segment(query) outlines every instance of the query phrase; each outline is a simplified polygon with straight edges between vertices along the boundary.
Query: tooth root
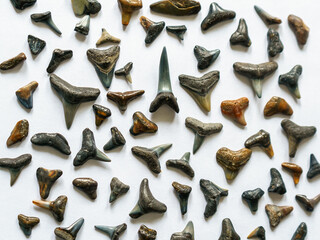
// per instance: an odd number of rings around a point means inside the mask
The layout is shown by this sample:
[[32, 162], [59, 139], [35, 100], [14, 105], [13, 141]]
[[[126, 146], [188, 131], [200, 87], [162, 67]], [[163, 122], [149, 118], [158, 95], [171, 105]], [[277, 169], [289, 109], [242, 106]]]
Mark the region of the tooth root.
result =
[[255, 146], [259, 146], [269, 157], [270, 158], [272, 158], [274, 155], [273, 149], [271, 143], [270, 134], [264, 130], [262, 128], [259, 132], [253, 135], [246, 140], [244, 145], [245, 145], [246, 148], [250, 148]]
[[219, 240], [230, 240], [228, 239], [236, 240], [240, 240], [240, 238], [238, 234], [236, 232], [230, 219], [228, 218], [224, 218], [222, 222], [222, 229], [221, 234], [219, 238]]
[[266, 212], [269, 219], [270, 225], [270, 226], [274, 228], [279, 225], [279, 224], [281, 220], [282, 219], [288, 215], [293, 211], [293, 207], [291, 206], [280, 206], [268, 204], [265, 207]]
[[320, 165], [316, 158], [315, 158], [314, 154], [311, 154], [310, 157], [310, 166], [307, 174], [307, 178], [310, 179], [314, 178], [315, 176], [320, 175]]
[[41, 168], [38, 168], [36, 174], [39, 186], [40, 191], [40, 195], [42, 199], [46, 199], [49, 195], [51, 189], [56, 180], [64, 173], [60, 170], [50, 170], [43, 168], [39, 167]]
[[101, 36], [96, 43], [97, 46], [99, 46], [105, 43], [120, 43], [121, 41], [120, 39], [113, 36], [109, 34], [106, 30], [107, 29], [102, 28], [102, 32]]
[[304, 240], [307, 234], [307, 227], [306, 223], [302, 222], [298, 227], [293, 235], [294, 236], [290, 239], [293, 240]]
[[127, 108], [129, 103], [140, 96], [141, 96], [146, 92], [143, 90], [134, 90], [132, 91], [120, 92], [116, 92], [108, 91], [107, 96], [107, 98], [116, 103], [120, 111], [126, 111]]
[[123, 195], [129, 191], [130, 187], [130, 186], [125, 184], [118, 179], [119, 178], [113, 177], [110, 183], [111, 193], [110, 192], [109, 203], [115, 202], [114, 201], [117, 199], [122, 195]]
[[175, 0], [169, 1], [165, 0], [161, 0], [151, 4], [150, 7], [151, 10], [158, 13], [166, 14], [174, 16], [186, 16], [196, 14], [201, 10], [201, 6], [200, 2], [194, 1], [183, 1]]
[[261, 240], [265, 240], [265, 230], [263, 226], [260, 226], [258, 227], [251, 232], [248, 236], [247, 239], [259, 238]]
[[40, 221], [40, 219], [36, 217], [32, 217], [26, 216], [22, 214], [19, 214], [18, 217], [19, 225], [25, 235], [28, 237], [31, 235], [33, 227], [37, 225]]
[[75, 222], [73, 224], [66, 228], [58, 227], [54, 230], [55, 235], [63, 239], [76, 239], [76, 237], [84, 222], [84, 220], [82, 217]]
[[70, 59], [73, 57], [73, 51], [71, 50], [67, 50], [55, 49], [52, 54], [52, 57], [50, 62], [47, 68], [47, 72], [49, 73], [53, 73], [59, 66], [63, 61]]
[[157, 235], [157, 231], [153, 229], [151, 229], [145, 226], [146, 225], [141, 225], [138, 231], [139, 240], [155, 240]]

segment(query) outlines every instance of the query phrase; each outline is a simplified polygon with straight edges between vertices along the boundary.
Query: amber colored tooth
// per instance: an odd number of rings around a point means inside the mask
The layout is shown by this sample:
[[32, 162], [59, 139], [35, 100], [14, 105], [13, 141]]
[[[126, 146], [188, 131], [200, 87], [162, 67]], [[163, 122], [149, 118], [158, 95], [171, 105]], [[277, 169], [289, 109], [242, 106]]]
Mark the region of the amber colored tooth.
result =
[[36, 174], [39, 186], [40, 191], [40, 195], [42, 199], [46, 199], [49, 195], [51, 188], [55, 182], [63, 173], [61, 170], [50, 170], [43, 168], [39, 167], [37, 170]]
[[158, 128], [158, 127], [155, 123], [148, 119], [146, 117], [143, 113], [139, 112], [135, 112], [133, 115], [133, 124], [131, 128], [130, 129], [130, 133], [135, 136], [144, 133], [153, 133], [157, 132]]
[[111, 116], [111, 112], [109, 108], [103, 106], [101, 105], [95, 104], [93, 105], [93, 109], [95, 116], [95, 123], [97, 127], [99, 127], [105, 119], [106, 119]]
[[122, 14], [122, 24], [126, 27], [129, 23], [133, 12], [138, 10], [142, 8], [142, 1], [140, 0], [118, 0], [118, 4], [121, 12]]
[[293, 111], [291, 107], [286, 101], [285, 99], [275, 96], [273, 96], [266, 104], [264, 108], [264, 116], [269, 117], [271, 116], [279, 113], [290, 116], [293, 114]]
[[33, 107], [33, 93], [36, 89], [38, 87], [38, 83], [35, 81], [33, 81], [28, 84], [27, 85], [20, 88], [16, 91], [16, 95], [19, 101], [25, 108], [30, 109]]
[[306, 223], [302, 222], [298, 227], [295, 232], [292, 238], [290, 239], [293, 240], [304, 240], [307, 234], [307, 227]]
[[221, 103], [221, 109], [222, 113], [230, 117], [236, 121], [238, 123], [244, 126], [248, 125], [247, 124], [245, 120], [244, 113], [249, 104], [249, 102], [248, 98], [244, 97], [243, 97], [236, 100], [226, 100]]
[[28, 136], [29, 128], [29, 122], [25, 119], [22, 120], [17, 122], [8, 139], [6, 143], [8, 147], [20, 141], [22, 141]]
[[288, 22], [290, 27], [294, 33], [299, 44], [301, 45], [305, 45], [308, 39], [310, 29], [304, 22], [300, 17], [296, 16], [291, 14], [291, 15], [288, 16]]
[[127, 108], [129, 103], [140, 96], [144, 94], [146, 92], [143, 90], [133, 90], [135, 91], [119, 92], [115, 92], [109, 91], [107, 94], [107, 98], [115, 102], [118, 106], [121, 112], [122, 111], [126, 111]]
[[37, 225], [40, 221], [40, 219], [36, 217], [32, 217], [26, 216], [22, 214], [19, 214], [18, 217], [18, 219], [20, 227], [26, 236], [29, 237], [31, 234], [33, 227]]
[[298, 165], [293, 163], [285, 162], [283, 164], [282, 162], [282, 167], [288, 170], [293, 174], [293, 178], [295, 185], [299, 183], [299, 180], [301, 175], [303, 171], [302, 168]]
[[269, 204], [268, 203], [265, 207], [266, 212], [268, 216], [271, 227], [276, 228], [274, 227], [278, 226], [281, 220], [288, 215], [293, 211], [293, 207], [291, 206], [280, 206]]

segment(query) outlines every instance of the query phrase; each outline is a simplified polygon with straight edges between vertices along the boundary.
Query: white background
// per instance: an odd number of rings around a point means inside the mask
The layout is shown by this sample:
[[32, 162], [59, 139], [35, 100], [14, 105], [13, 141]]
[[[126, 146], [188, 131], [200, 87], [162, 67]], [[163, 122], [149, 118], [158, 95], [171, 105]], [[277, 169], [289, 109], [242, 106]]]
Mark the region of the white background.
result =
[[[121, 22], [121, 15], [116, 1], [101, 0], [102, 9], [97, 15], [92, 17], [89, 35], [85, 37], [73, 31], [75, 25], [80, 19], [73, 14], [70, 0], [39, 1], [32, 7], [21, 12], [14, 9], [9, 0], [2, 0], [0, 8], [1, 27], [0, 48], [0, 62], [24, 52], [27, 56], [25, 63], [11, 71], [1, 73], [0, 106], [1, 116], [0, 135], [0, 157], [16, 157], [25, 153], [33, 154], [32, 163], [22, 171], [14, 186], [10, 187], [10, 172], [0, 169], [0, 213], [1, 239], [25, 239], [18, 226], [17, 215], [22, 214], [40, 217], [41, 223], [33, 229], [31, 239], [55, 239], [54, 228], [58, 226], [68, 226], [81, 216], [86, 220], [77, 239], [107, 239], [105, 235], [95, 230], [94, 225], [117, 225], [125, 222], [129, 226], [121, 239], [138, 239], [137, 231], [142, 223], [158, 231], [158, 239], [169, 239], [172, 233], [182, 230], [190, 219], [195, 223], [195, 239], [218, 239], [221, 231], [221, 221], [227, 217], [231, 219], [238, 234], [244, 239], [257, 226], [264, 225], [268, 239], [290, 239], [300, 223], [305, 220], [309, 231], [306, 239], [312, 240], [319, 239], [319, 206], [311, 214], [304, 211], [293, 197], [297, 194], [305, 194], [310, 198], [319, 193], [319, 177], [311, 182], [305, 177], [309, 167], [309, 156], [311, 152], [320, 159], [318, 135], [300, 144], [295, 158], [290, 160], [288, 156], [288, 140], [280, 126], [282, 115], [266, 119], [263, 115], [264, 104], [273, 96], [284, 97], [294, 110], [292, 120], [301, 125], [315, 125], [319, 130], [319, 53], [318, 2], [293, 0], [271, 1], [235, 1], [227, 0], [218, 3], [224, 8], [236, 11], [236, 19], [217, 25], [205, 33], [200, 30], [200, 23], [207, 14], [210, 1], [202, 0], [202, 11], [194, 16], [180, 18], [151, 13], [149, 7], [150, 1], [143, 1], [144, 8], [133, 15], [129, 25], [124, 31]], [[110, 90], [121, 91], [144, 89], [147, 93], [130, 103], [126, 113], [120, 113], [117, 106], [106, 98], [106, 93], [86, 55], [87, 49], [94, 48], [102, 28], [106, 28], [108, 32], [121, 39], [121, 51], [116, 70], [132, 60], [134, 64], [132, 72], [133, 84], [128, 84], [123, 78], [114, 78]], [[62, 104], [51, 88], [46, 70], [54, 48], [73, 49], [74, 57], [61, 65], [54, 73], [74, 85], [100, 88], [101, 93], [96, 102], [111, 109], [112, 115], [98, 130], [95, 126], [91, 102], [80, 105], [70, 130], [66, 130]], [[285, 50], [275, 59], [279, 65], [278, 70], [263, 82], [262, 99], [257, 99], [248, 80], [234, 74], [232, 64], [237, 61], [259, 63], [268, 61], [267, 48], [267, 28], [252, 8], [255, 3], [273, 15], [281, 18], [283, 22], [278, 29]], [[254, 148], [251, 158], [231, 184], [227, 183], [222, 168], [216, 163], [215, 154], [221, 146], [236, 150], [242, 148], [245, 140], [262, 128], [270, 133], [275, 154], [272, 160], [258, 148]], [[191, 164], [195, 171], [195, 176], [192, 180], [177, 172], [166, 168], [165, 160], [180, 158], [186, 151], [192, 151], [194, 133], [185, 127], [184, 122], [189, 115], [205, 122], [221, 122], [224, 126], [222, 132], [207, 138], [197, 153], [191, 156]], [[123, 148], [107, 153], [113, 162], [107, 163], [91, 161], [78, 168], [74, 168], [72, 161], [81, 146], [83, 128], [89, 127], [94, 133], [97, 146], [101, 150], [110, 137], [110, 129], [116, 125], [128, 142]], [[38, 167], [63, 170], [63, 174], [53, 187], [48, 199], [53, 199], [63, 194], [68, 196], [65, 218], [61, 224], [55, 221], [50, 213], [33, 205], [32, 200], [41, 199], [35, 172]], [[199, 76], [213, 70], [219, 70], [221, 77], [212, 94], [212, 111], [206, 115], [194, 101], [179, 85], [178, 76], [184, 74]], [[180, 110], [178, 115], [165, 106], [153, 114], [148, 113], [149, 105], [156, 95], [160, 56], [163, 46], [167, 46], [173, 92], [178, 99]], [[164, 215], [150, 214], [133, 221], [128, 215], [137, 202], [140, 182], [145, 177], [149, 179], [151, 191], [155, 197], [166, 204], [168, 209]], [[188, 30], [182, 43], [165, 31], [149, 46], [144, 45], [145, 33], [138, 20], [142, 15], [156, 21], [165, 21], [167, 25], [186, 25]], [[131, 154], [131, 147], [135, 145], [149, 147], [164, 143], [173, 143], [172, 147], [160, 157], [162, 173], [157, 176], [153, 175], [146, 165]], [[229, 196], [221, 200], [217, 213], [206, 221], [203, 216], [206, 203], [198, 183], [201, 178], [209, 179], [220, 186], [229, 189]], [[67, 157], [50, 148], [31, 146], [30, 137], [37, 132], [58, 132], [64, 135], [69, 142], [72, 152], [71, 156]], [[246, 96], [250, 102], [245, 114], [248, 125], [243, 129], [220, 113], [220, 104], [223, 100], [240, 98]], [[302, 98], [296, 101], [288, 91], [277, 83], [279, 74], [286, 73], [296, 64], [303, 65], [303, 72], [299, 81]], [[128, 130], [132, 124], [132, 114], [136, 111], [141, 111], [158, 124], [159, 131], [155, 134], [132, 137]], [[300, 16], [311, 29], [307, 45], [300, 49], [293, 33], [288, 27], [287, 16], [292, 13]], [[269, 203], [294, 206], [294, 210], [275, 230], [270, 229], [264, 206]], [[193, 50], [195, 44], [210, 49], [220, 49], [221, 53], [216, 62], [205, 71], [199, 72]], [[248, 50], [241, 47], [230, 47], [229, 38], [236, 29], [240, 17], [246, 18], [252, 45]], [[14, 91], [32, 81], [36, 81], [40, 84], [34, 95], [34, 108], [27, 112], [17, 101]], [[77, 177], [91, 177], [98, 182], [98, 198], [93, 202], [73, 187], [72, 180]], [[192, 186], [188, 212], [183, 218], [180, 213], [179, 203], [170, 184], [175, 181]], [[17, 121], [27, 119], [30, 124], [29, 136], [20, 144], [7, 148], [6, 140]], [[242, 191], [261, 187], [266, 192], [260, 201], [258, 212], [253, 215], [241, 198]], [[268, 194], [271, 166], [279, 169], [287, 186], [287, 193], [283, 196]], [[129, 192], [110, 206], [108, 202], [110, 191], [109, 182], [115, 176], [131, 186]], [[44, 25], [31, 22], [30, 14], [48, 11], [52, 12], [53, 20], [62, 32], [61, 38]], [[296, 187], [290, 174], [281, 170], [281, 163], [289, 160], [300, 165], [304, 170], [299, 183]], [[29, 33], [47, 41], [47, 46], [39, 56], [33, 58], [28, 47], [27, 38]]]

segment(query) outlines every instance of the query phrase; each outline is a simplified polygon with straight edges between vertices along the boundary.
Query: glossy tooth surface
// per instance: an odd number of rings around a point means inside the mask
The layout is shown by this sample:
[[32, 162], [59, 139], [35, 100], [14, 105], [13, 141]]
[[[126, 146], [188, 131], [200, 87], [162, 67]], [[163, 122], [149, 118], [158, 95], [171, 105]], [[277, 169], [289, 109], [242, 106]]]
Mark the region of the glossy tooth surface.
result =
[[156, 199], [155, 199], [150, 190], [148, 180], [147, 178], [143, 179], [140, 186], [139, 199], [136, 205], [130, 213], [129, 216], [132, 218], [136, 219], [145, 214], [153, 212], [156, 213], [163, 213], [167, 211], [167, 209], [166, 205]]
[[35, 81], [33, 81], [31, 82], [25, 86], [20, 88], [16, 91], [16, 95], [19, 101], [24, 107], [28, 109], [32, 109], [33, 105], [33, 93], [36, 89], [38, 87], [38, 83]]
[[304, 22], [300, 17], [296, 16], [291, 14], [291, 15], [288, 16], [288, 22], [290, 27], [294, 33], [296, 37], [298, 44], [303, 45], [305, 45], [308, 39], [310, 29]]
[[105, 233], [109, 236], [111, 240], [117, 240], [119, 239], [121, 234], [127, 229], [127, 226], [124, 222], [123, 224], [116, 226], [109, 226], [95, 225], [95, 229], [96, 229]]
[[260, 198], [264, 195], [264, 191], [260, 188], [257, 188], [253, 190], [250, 190], [243, 192], [242, 197], [242, 199], [246, 201], [249, 207], [252, 212], [256, 212], [258, 209], [258, 203]]
[[210, 51], [205, 48], [198, 45], [197, 44], [194, 48], [194, 54], [198, 62], [198, 66], [197, 64], [198, 69], [203, 70], [207, 68], [217, 59], [220, 54], [220, 50], [218, 49], [214, 50], [210, 50]]
[[49, 64], [47, 68], [47, 72], [49, 73], [53, 73], [63, 61], [67, 60], [72, 58], [73, 54], [73, 51], [71, 50], [67, 50], [55, 49], [52, 54], [52, 57]]
[[85, 193], [89, 198], [94, 200], [95, 199], [97, 198], [97, 194], [96, 192], [98, 185], [98, 183], [94, 180], [91, 178], [77, 178], [72, 181], [73, 186], [74, 186]]
[[280, 221], [285, 217], [290, 214], [293, 210], [293, 207], [291, 206], [280, 206], [269, 204], [268, 203], [265, 207], [265, 210], [269, 219], [270, 226], [274, 228], [279, 225]]
[[0, 64], [0, 70], [4, 71], [15, 68], [17, 66], [21, 63], [25, 61], [27, 58], [25, 54], [23, 53], [21, 53], [16, 56], [12, 58], [1, 63]]
[[166, 28], [167, 32], [171, 33], [177, 36], [178, 39], [182, 41], [183, 39], [184, 41], [184, 35], [187, 30], [187, 27], [184, 25], [181, 25], [177, 26], [167, 26]]
[[277, 169], [273, 168], [270, 169], [271, 180], [270, 185], [268, 189], [268, 192], [271, 192], [276, 193], [282, 195], [286, 193], [287, 192], [286, 189], [284, 182], [280, 173]]
[[48, 146], [54, 148], [62, 153], [66, 155], [70, 155], [71, 153], [69, 145], [67, 141], [64, 136], [58, 133], [39, 133], [32, 136], [31, 141], [34, 144], [40, 146]]
[[253, 135], [246, 140], [244, 145], [245, 145], [246, 148], [250, 148], [255, 146], [259, 146], [271, 159], [274, 155], [273, 148], [271, 143], [270, 134], [264, 130], [262, 128], [259, 132]]
[[165, 22], [163, 21], [158, 22], [154, 22], [144, 16], [141, 16], [140, 18], [140, 22], [142, 26], [145, 30], [147, 35], [146, 34], [145, 42], [146, 44], [150, 44], [159, 36], [163, 29], [165, 25]]
[[38, 0], [11, 0], [12, 5], [17, 9], [20, 10], [24, 10], [25, 8], [33, 6], [37, 1]]
[[311, 154], [310, 157], [310, 166], [307, 174], [307, 178], [310, 179], [314, 178], [316, 176], [320, 175], [320, 164], [315, 157], [314, 154]]
[[183, 185], [177, 182], [173, 182], [172, 185], [178, 198], [180, 205], [181, 214], [184, 215], [186, 212], [187, 214], [188, 204], [188, 199], [190, 194], [192, 190], [192, 188], [191, 187], [187, 185]]
[[222, 229], [221, 234], [218, 240], [240, 240], [240, 237], [236, 232], [230, 219], [228, 218], [224, 218], [222, 222]]
[[113, 36], [107, 32], [105, 28], [102, 28], [102, 32], [101, 36], [96, 43], [96, 46], [99, 46], [105, 43], [120, 43], [121, 41], [120, 39]]
[[196, 14], [201, 10], [201, 6], [199, 2], [191, 0], [163, 0], [154, 3], [150, 5], [150, 9], [155, 12], [171, 15], [178, 16], [185, 16], [189, 15]]
[[138, 231], [139, 240], [155, 240], [157, 235], [157, 231], [153, 229], [146, 227], [148, 226], [142, 225], [141, 225]]
[[33, 55], [38, 55], [45, 47], [46, 46], [46, 42], [43, 40], [32, 35], [28, 35], [28, 43], [30, 50]]
[[299, 144], [304, 139], [312, 137], [316, 132], [316, 127], [312, 126], [300, 126], [288, 119], [284, 119], [283, 121], [282, 119], [281, 125], [283, 129], [287, 135], [289, 143], [289, 155], [291, 158], [295, 157], [296, 152]]
[[272, 57], [274, 57], [279, 54], [283, 51], [284, 47], [280, 39], [279, 33], [274, 29], [273, 28], [269, 28], [267, 35], [268, 43], [268, 48], [267, 48], [269, 56]]
[[109, 203], [115, 202], [114, 201], [117, 199], [122, 195], [123, 195], [129, 191], [130, 187], [130, 186], [125, 184], [118, 179], [119, 178], [113, 177], [110, 183], [111, 193], [110, 192]]
[[282, 166], [285, 170], [286, 169], [292, 173], [293, 177], [293, 178], [295, 185], [299, 183], [299, 180], [301, 175], [303, 171], [301, 167], [299, 165], [292, 163], [288, 162], [284, 162], [283, 164], [282, 162]]
[[190, 165], [189, 163], [190, 157], [190, 152], [186, 152], [181, 158], [182, 159], [171, 159], [166, 162], [166, 166], [169, 167], [171, 167], [177, 169], [181, 171], [187, 175], [191, 178], [195, 177], [194, 176], [194, 171]]
[[298, 227], [295, 232], [292, 238], [290, 239], [293, 240], [304, 240], [307, 234], [307, 227], [306, 223], [302, 222]]
[[15, 126], [10, 135], [8, 138], [6, 143], [8, 147], [18, 142], [22, 141], [28, 136], [29, 130], [29, 122], [25, 119], [18, 121]]
[[260, 226], [258, 227], [251, 232], [248, 236], [247, 239], [257, 239], [264, 240], [266, 239], [265, 234], [265, 230], [263, 226]]
[[196, 102], [204, 111], [209, 112], [211, 111], [211, 93], [215, 84], [219, 81], [220, 77], [220, 72], [218, 71], [212, 71], [208, 73], [199, 78], [191, 76], [185, 75], [179, 75], [179, 80], [181, 85], [191, 96]]
[[122, 23], [125, 27], [126, 26], [129, 24], [133, 11], [134, 12], [142, 8], [142, 1], [140, 0], [118, 0], [118, 5], [122, 15]]
[[295, 196], [296, 201], [300, 203], [306, 211], [311, 212], [313, 211], [315, 207], [320, 201], [320, 194], [316, 195], [314, 198], [308, 199], [306, 195], [299, 194]]
[[249, 104], [249, 102], [248, 98], [244, 97], [234, 100], [226, 100], [222, 102], [221, 101], [220, 109], [221, 107], [221, 112], [226, 115], [232, 119], [236, 122], [243, 126], [246, 126], [247, 124], [245, 120], [244, 113]]
[[40, 195], [42, 199], [46, 199], [49, 195], [51, 189], [55, 182], [63, 173], [61, 170], [50, 170], [40, 167], [39, 167], [36, 172], [36, 176], [38, 181], [40, 193]]
[[19, 225], [21, 229], [27, 238], [28, 237], [31, 235], [33, 227], [37, 225], [40, 221], [40, 219], [36, 217], [32, 217], [26, 216], [22, 214], [19, 214], [18, 217]]
[[75, 240], [79, 231], [81, 228], [84, 222], [84, 220], [83, 218], [79, 218], [78, 220], [68, 227], [62, 228], [64, 227], [59, 227], [55, 228], [54, 232], [57, 237], [59, 237], [64, 240]]
[[126, 80], [130, 83], [132, 83], [132, 80], [130, 72], [131, 72], [133, 65], [133, 64], [134, 63], [130, 62], [128, 63], [124, 66], [125, 67], [119, 69], [115, 71], [115, 75], [118, 76], [124, 76]]
[[63, 34], [61, 32], [55, 24], [52, 19], [51, 13], [50, 11], [46, 11], [48, 12], [32, 14], [31, 17], [31, 19], [35, 22], [41, 22], [45, 24], [55, 32], [59, 35]]
[[286, 101], [285, 99], [275, 96], [273, 96], [266, 104], [264, 108], [264, 116], [268, 117], [272, 116], [276, 114], [283, 114], [289, 116], [293, 115], [293, 111], [291, 107]]
[[271, 15], [265, 11], [261, 8], [255, 5], [254, 8], [256, 12], [264, 23], [267, 25], [276, 24], [281, 24], [282, 22], [282, 20], [278, 18]]
[[141, 159], [146, 163], [148, 167], [153, 173], [158, 174], [161, 172], [161, 168], [159, 160], [159, 157], [168, 149], [173, 145], [171, 144], [163, 144], [152, 148], [148, 148], [136, 146], [132, 147], [131, 152], [132, 150], [133, 155]]
[[158, 127], [155, 123], [148, 119], [146, 117], [143, 113], [139, 112], [135, 112], [133, 115], [133, 124], [131, 128], [130, 129], [130, 133], [135, 136], [145, 133], [154, 133], [158, 131]]
[[73, 10], [76, 15], [91, 14], [97, 14], [101, 9], [101, 4], [96, 0], [71, 0]]
[[95, 116], [95, 123], [97, 127], [99, 127], [105, 119], [109, 118], [112, 115], [110, 109], [101, 105], [95, 104], [93, 105], [93, 109]]
[[280, 75], [278, 81], [279, 84], [282, 85], [286, 86], [291, 93], [298, 99], [302, 98], [301, 97], [298, 85], [298, 81], [300, 76], [302, 73], [302, 66], [300, 65], [295, 65], [288, 73]]
[[171, 235], [171, 236], [170, 240], [194, 240], [194, 226], [192, 221], [189, 221], [186, 226], [183, 230], [182, 232], [177, 232]]
[[107, 151], [112, 150], [118, 147], [125, 145], [126, 141], [122, 134], [116, 127], [113, 127], [109, 130], [111, 130], [111, 134], [112, 136], [110, 140], [103, 146], [104, 150]]
[[126, 111], [127, 108], [129, 103], [140, 96], [144, 94], [146, 92], [143, 90], [132, 90], [134, 91], [120, 92], [115, 92], [109, 91], [107, 94], [107, 98], [111, 100], [117, 104], [120, 111]]
[[74, 31], [78, 32], [79, 33], [84, 35], [88, 35], [90, 28], [90, 15], [87, 15], [83, 17], [80, 21], [80, 22], [77, 23], [74, 29]]
[[245, 19], [241, 18], [239, 21], [239, 24], [237, 29], [231, 36], [229, 42], [230, 40], [230, 44], [235, 45], [241, 45], [245, 47], [249, 47], [251, 46], [251, 42], [250, 38], [248, 34], [248, 28]]

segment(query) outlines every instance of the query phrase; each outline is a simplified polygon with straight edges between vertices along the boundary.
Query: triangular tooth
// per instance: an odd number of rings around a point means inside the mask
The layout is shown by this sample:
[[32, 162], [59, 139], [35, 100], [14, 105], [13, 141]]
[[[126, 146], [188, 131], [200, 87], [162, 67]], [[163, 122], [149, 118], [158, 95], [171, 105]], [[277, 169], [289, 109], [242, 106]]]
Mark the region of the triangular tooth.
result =
[[120, 39], [113, 36], [109, 34], [106, 30], [107, 29], [102, 28], [102, 32], [101, 36], [96, 43], [97, 46], [99, 46], [105, 43], [120, 43], [121, 41]]
[[244, 97], [234, 100], [228, 100], [222, 101], [220, 106], [221, 110], [221, 112], [231, 118], [236, 122], [243, 126], [246, 126], [247, 124], [245, 120], [244, 113], [249, 104], [249, 102], [248, 98]]
[[293, 114], [293, 111], [291, 107], [286, 101], [285, 99], [275, 96], [273, 96], [266, 104], [264, 108], [264, 116], [269, 117], [275, 114], [279, 113], [290, 116]]
[[240, 240], [240, 238], [238, 234], [236, 232], [230, 219], [228, 218], [224, 218], [222, 222], [222, 227], [221, 234], [219, 238], [219, 240], [230, 240], [228, 239], [236, 240]]
[[133, 12], [138, 10], [142, 8], [142, 1], [140, 0], [118, 0], [118, 5], [122, 14], [122, 24], [126, 27], [129, 23]]
[[62, 99], [63, 106], [64, 110], [65, 121], [67, 129], [71, 129], [70, 128], [72, 124], [76, 113], [80, 104], [72, 104], [68, 102], [64, 99]]
[[250, 190], [243, 192], [242, 197], [242, 199], [246, 201], [247, 202], [249, 207], [252, 212], [256, 212], [258, 209], [258, 203], [260, 198], [264, 195], [264, 191], [260, 188], [257, 188], [253, 190]]
[[173, 240], [185, 239], [190, 240], [194, 240], [194, 226], [192, 221], [189, 221], [186, 226], [182, 232], [177, 232], [173, 234], [172, 234], [170, 239]]
[[79, 218], [78, 220], [68, 227], [64, 228], [60, 227], [57, 227], [54, 231], [55, 235], [63, 239], [68, 240], [72, 240], [76, 239], [76, 237], [84, 222], [84, 220], [83, 218]]
[[182, 25], [178, 26], [167, 26], [166, 28], [167, 32], [169, 32], [177, 36], [179, 40], [184, 40], [184, 35], [187, 30], [187, 27], [185, 25]]
[[198, 45], [197, 44], [194, 48], [194, 53], [196, 58], [198, 62], [198, 69], [203, 70], [209, 67], [218, 57], [220, 53], [220, 50], [218, 49], [210, 51]]
[[310, 157], [310, 166], [307, 174], [307, 178], [310, 179], [314, 178], [315, 176], [320, 175], [320, 165], [316, 158], [315, 158], [314, 154], [311, 154]]
[[192, 188], [191, 187], [187, 185], [183, 185], [177, 182], [173, 182], [172, 185], [177, 195], [180, 205], [181, 214], [184, 215], [186, 212], [187, 214], [188, 204], [188, 199], [190, 194], [192, 190]]
[[194, 171], [192, 168], [189, 163], [190, 157], [190, 152], [188, 152], [184, 154], [181, 159], [171, 159], [166, 162], [166, 166], [168, 167], [172, 167], [180, 170], [190, 177], [193, 178], [195, 174], [194, 175]]
[[80, 190], [84, 192], [89, 198], [93, 200], [97, 198], [97, 194], [96, 192], [98, 185], [98, 183], [94, 180], [91, 178], [75, 178], [72, 183], [76, 187]]
[[31, 234], [33, 227], [37, 225], [40, 221], [40, 219], [36, 217], [32, 217], [26, 216], [22, 214], [19, 214], [18, 217], [19, 225], [22, 230], [26, 236], [27, 237], [29, 237]]
[[121, 133], [116, 127], [113, 127], [109, 130], [111, 130], [112, 137], [104, 146], [104, 151], [108, 151], [124, 145], [125, 145], [126, 141], [122, 134]]
[[280, 222], [282, 218], [286, 217], [288, 215], [293, 211], [293, 207], [291, 206], [280, 206], [269, 204], [268, 203], [265, 207], [265, 210], [269, 219], [270, 225], [270, 226], [274, 228], [279, 225]]
[[145, 30], [147, 34], [145, 39], [145, 43], [148, 44], [150, 44], [159, 36], [163, 29], [165, 25], [165, 22], [163, 21], [158, 22], [154, 22], [144, 16], [141, 16], [140, 18], [140, 22], [142, 26]]
[[63, 61], [70, 59], [73, 57], [73, 51], [71, 50], [67, 50], [55, 49], [52, 54], [52, 57], [49, 64], [47, 68], [47, 72], [49, 73], [53, 73]]
[[260, 226], [258, 227], [251, 232], [248, 236], [247, 239], [250, 239], [257, 238], [261, 240], [265, 240], [266, 239], [265, 236], [265, 230], [263, 226]]
[[271, 180], [270, 185], [268, 189], [268, 192], [276, 193], [282, 195], [286, 193], [287, 192], [285, 184], [280, 173], [277, 169], [273, 168], [270, 169]]
[[31, 82], [25, 86], [20, 88], [16, 91], [16, 95], [19, 101], [24, 107], [28, 109], [32, 109], [33, 105], [33, 93], [36, 89], [38, 87], [38, 83], [35, 81], [33, 81]]
[[245, 47], [250, 47], [251, 45], [251, 41], [248, 34], [248, 28], [245, 19], [241, 18], [239, 21], [239, 24], [237, 30], [231, 35], [230, 40], [229, 40], [232, 45], [241, 45]]
[[108, 226], [96, 225], [95, 228], [105, 233], [109, 236], [111, 240], [118, 240], [121, 234], [127, 229], [127, 226], [124, 222], [123, 224], [116, 226]]
[[265, 11], [261, 8], [256, 5], [255, 4], [254, 8], [257, 13], [259, 16], [263, 21], [266, 25], [276, 24], [280, 24], [282, 23], [281, 19], [280, 19], [276, 17], [272, 16]]
[[305, 222], [302, 222], [298, 227], [293, 235], [294, 236], [290, 239], [293, 240], [304, 240], [307, 234], [307, 226]]
[[36, 174], [39, 186], [40, 194], [40, 195], [42, 199], [46, 199], [49, 195], [51, 188], [55, 182], [63, 173], [61, 170], [50, 170], [43, 168], [39, 167], [36, 172]]
[[95, 123], [97, 127], [99, 127], [105, 119], [111, 116], [111, 112], [109, 108], [103, 106], [101, 105], [95, 104], [93, 105], [93, 109], [95, 116]]
[[145, 133], [154, 133], [158, 131], [158, 127], [157, 124], [156, 124], [147, 118], [146, 117], [143, 113], [139, 112], [135, 112], [133, 115], [133, 124], [131, 128], [130, 129], [130, 133], [135, 136]]
[[28, 43], [30, 50], [33, 55], [37, 55], [45, 48], [46, 44], [47, 43], [43, 40], [32, 35], [28, 35]]
[[286, 86], [291, 93], [298, 99], [302, 98], [301, 97], [298, 85], [298, 81], [300, 76], [302, 73], [302, 66], [300, 65], [296, 65], [287, 73], [283, 74], [279, 76], [278, 81], [279, 84], [282, 85]]
[[83, 17], [80, 21], [80, 22], [77, 23], [74, 29], [74, 31], [78, 32], [79, 33], [84, 35], [88, 35], [90, 28], [90, 15], [87, 15]]
[[18, 121], [15, 126], [11, 132], [10, 136], [8, 138], [6, 143], [7, 147], [8, 147], [18, 142], [22, 141], [28, 136], [29, 130], [29, 122], [25, 119]]
[[48, 12], [32, 14], [31, 17], [31, 19], [35, 22], [41, 22], [47, 25], [55, 32], [59, 35], [63, 34], [60, 31], [53, 21], [51, 16], [51, 12], [50, 11], [46, 11]]
[[109, 203], [110, 203], [114, 202], [117, 198], [124, 194], [128, 192], [130, 188], [130, 186], [125, 184], [118, 179], [119, 178], [113, 177], [110, 183], [111, 193], [110, 192]]

